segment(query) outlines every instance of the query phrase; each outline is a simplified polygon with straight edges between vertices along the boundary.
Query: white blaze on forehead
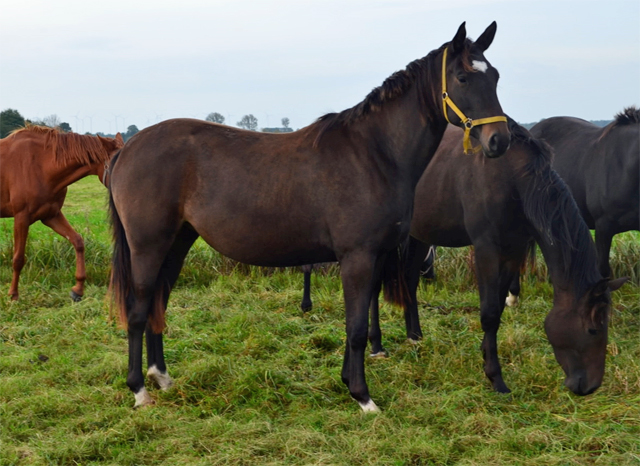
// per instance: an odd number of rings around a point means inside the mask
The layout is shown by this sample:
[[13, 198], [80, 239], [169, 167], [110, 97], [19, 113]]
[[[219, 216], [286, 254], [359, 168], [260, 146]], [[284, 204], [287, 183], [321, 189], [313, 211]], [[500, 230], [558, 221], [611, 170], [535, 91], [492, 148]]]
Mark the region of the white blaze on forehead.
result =
[[485, 73], [488, 68], [488, 64], [484, 61], [473, 60], [472, 63], [472, 68], [478, 71]]

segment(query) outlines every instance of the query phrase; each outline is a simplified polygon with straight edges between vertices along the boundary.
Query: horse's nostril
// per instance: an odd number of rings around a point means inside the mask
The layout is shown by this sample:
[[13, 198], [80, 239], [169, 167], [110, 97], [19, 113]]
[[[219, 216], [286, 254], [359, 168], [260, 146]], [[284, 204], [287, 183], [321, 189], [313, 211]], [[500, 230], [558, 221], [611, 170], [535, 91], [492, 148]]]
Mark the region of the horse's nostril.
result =
[[499, 147], [499, 138], [497, 134], [493, 134], [490, 139], [489, 142], [489, 146], [492, 151], [497, 151]]

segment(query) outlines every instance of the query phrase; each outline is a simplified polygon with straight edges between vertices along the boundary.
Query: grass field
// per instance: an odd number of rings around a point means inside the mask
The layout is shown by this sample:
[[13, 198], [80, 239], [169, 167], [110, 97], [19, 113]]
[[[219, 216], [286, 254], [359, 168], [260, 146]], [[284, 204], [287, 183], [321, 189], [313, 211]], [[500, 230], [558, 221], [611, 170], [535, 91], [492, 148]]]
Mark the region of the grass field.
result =
[[614, 295], [606, 374], [602, 387], [593, 395], [578, 398], [562, 386], [564, 377], [541, 326], [552, 301], [552, 290], [542, 265], [524, 281], [520, 306], [505, 310], [499, 340], [505, 380], [513, 391], [509, 397], [493, 393], [483, 373], [478, 302], [468, 249], [440, 251], [437, 284], [422, 284], [419, 294], [424, 340], [415, 346], [406, 342], [401, 311], [386, 305], [381, 310], [382, 337], [390, 358], [366, 361], [367, 381], [381, 414], [364, 416], [340, 380], [345, 334], [341, 285], [334, 266], [312, 276], [313, 311], [301, 314], [302, 275], [298, 271], [258, 269], [232, 263], [199, 242], [194, 246], [169, 304], [165, 349], [167, 362], [176, 385], [167, 392], [152, 391], [156, 406], [132, 411], [133, 397], [125, 383], [127, 367], [126, 334], [111, 320], [105, 298], [111, 250], [104, 189], [93, 176], [72, 186], [63, 212], [85, 239], [88, 277], [85, 298], [76, 304], [67, 297], [74, 282], [74, 254], [71, 245], [40, 224], [31, 227], [19, 302], [9, 302], [6, 295], [11, 277], [12, 219], [0, 221], [0, 465], [599, 465], [640, 465], [640, 237], [636, 232], [618, 236], [611, 260], [616, 274], [633, 275], [633, 280]]

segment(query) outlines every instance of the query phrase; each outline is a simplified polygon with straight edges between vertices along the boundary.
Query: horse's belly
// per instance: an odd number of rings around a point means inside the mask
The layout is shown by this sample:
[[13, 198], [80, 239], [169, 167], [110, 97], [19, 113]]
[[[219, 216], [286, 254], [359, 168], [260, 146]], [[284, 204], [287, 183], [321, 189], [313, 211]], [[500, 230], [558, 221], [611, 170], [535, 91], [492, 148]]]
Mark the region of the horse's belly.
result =
[[286, 218], [275, 218], [270, 219], [250, 216], [219, 218], [216, 222], [210, 219], [205, 222], [191, 222], [192, 226], [209, 245], [217, 251], [230, 258], [247, 264], [274, 267], [281, 267], [301, 265], [312, 263], [336, 261], [336, 257], [320, 226], [314, 223], [303, 225], [293, 219], [289, 222], [285, 222]]

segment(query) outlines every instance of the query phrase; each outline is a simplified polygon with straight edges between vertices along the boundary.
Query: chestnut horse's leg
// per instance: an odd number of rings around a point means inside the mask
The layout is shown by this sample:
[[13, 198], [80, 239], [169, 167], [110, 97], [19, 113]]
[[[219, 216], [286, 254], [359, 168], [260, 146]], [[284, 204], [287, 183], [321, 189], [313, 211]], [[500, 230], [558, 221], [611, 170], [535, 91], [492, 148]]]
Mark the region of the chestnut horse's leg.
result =
[[499, 257], [499, 253], [493, 249], [476, 244], [475, 250], [476, 273], [480, 299], [481, 326], [484, 332], [484, 337], [481, 345], [484, 361], [484, 372], [491, 382], [494, 390], [501, 393], [508, 393], [511, 391], [504, 382], [498, 357], [497, 340], [497, 334], [500, 324], [501, 315], [504, 309], [506, 296], [512, 275], [507, 273], [504, 266]]
[[76, 284], [71, 290], [71, 297], [75, 302], [80, 301], [84, 293], [84, 284], [86, 277], [84, 250], [85, 246], [82, 236], [76, 232], [68, 222], [62, 212], [58, 212], [57, 216], [42, 220], [43, 223], [61, 236], [65, 238], [71, 243], [75, 250], [76, 256], [76, 270], [75, 274]]
[[[179, 233], [172, 247], [164, 261], [161, 269], [160, 276], [168, 284], [168, 291], [164, 296], [163, 308], [166, 310], [170, 293], [173, 288], [181, 270], [186, 256], [191, 247], [199, 235], [188, 225], [185, 225]], [[172, 378], [168, 375], [163, 352], [163, 338], [162, 333], [158, 334], [153, 333], [148, 325], [146, 331], [147, 362], [148, 366], [147, 376], [163, 390], [170, 388], [173, 384]]]
[[364, 355], [367, 343], [368, 309], [372, 294], [374, 280], [379, 279], [376, 266], [379, 261], [374, 254], [363, 252], [356, 252], [340, 258], [341, 275], [345, 302], [347, 339], [342, 372], [342, 380], [348, 388], [352, 396], [366, 413], [380, 411], [370, 397], [365, 378], [364, 367]]
[[25, 262], [25, 252], [26, 244], [30, 222], [28, 215], [23, 214], [14, 215], [14, 253], [12, 261], [13, 273], [9, 294], [11, 300], [18, 300], [19, 296], [18, 286], [20, 274]]

